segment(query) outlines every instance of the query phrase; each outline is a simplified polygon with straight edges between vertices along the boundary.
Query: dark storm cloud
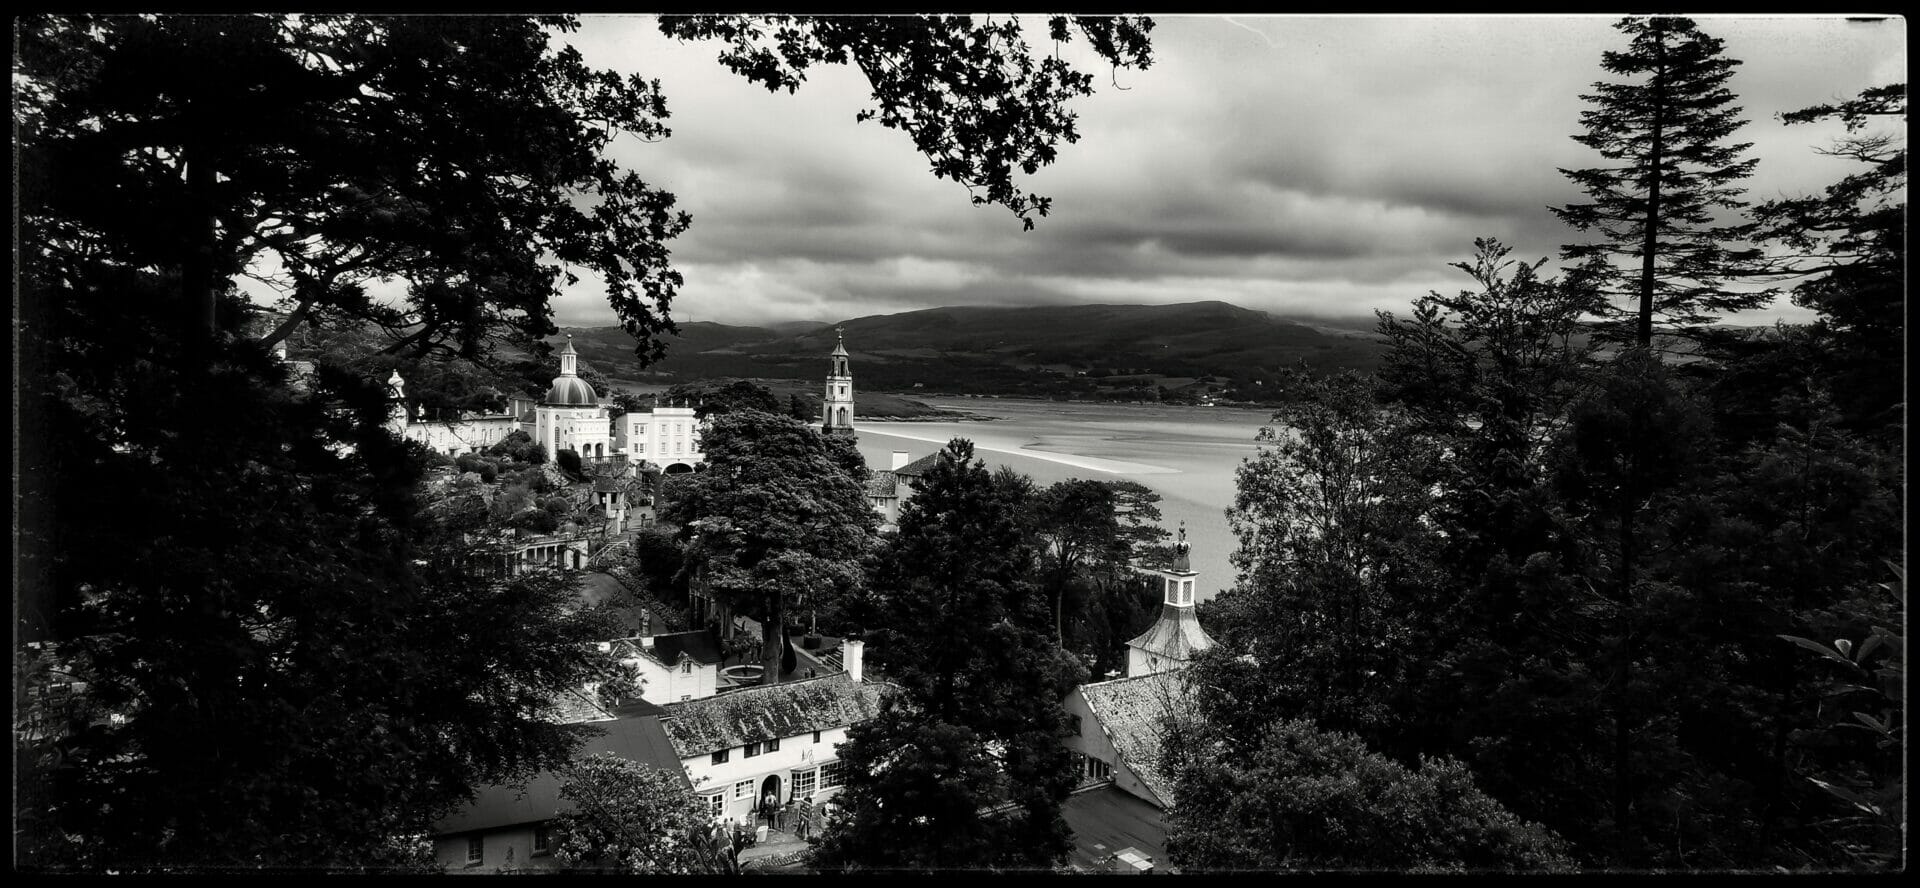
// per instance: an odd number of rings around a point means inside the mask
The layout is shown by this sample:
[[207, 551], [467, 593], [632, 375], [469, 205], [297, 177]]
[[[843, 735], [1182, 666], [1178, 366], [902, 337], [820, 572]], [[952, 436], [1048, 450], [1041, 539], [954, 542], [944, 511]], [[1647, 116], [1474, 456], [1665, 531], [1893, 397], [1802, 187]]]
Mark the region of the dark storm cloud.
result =
[[[1152, 69], [1113, 74], [1095, 65], [1099, 93], [1075, 104], [1082, 141], [1061, 146], [1057, 162], [1021, 184], [1055, 199], [1053, 214], [1028, 233], [1004, 209], [972, 207], [964, 188], [934, 178], [905, 135], [853, 119], [868, 100], [863, 79], [844, 68], [819, 69], [795, 95], [770, 94], [717, 66], [714, 47], [667, 42], [644, 17], [590, 17], [572, 39], [592, 63], [661, 79], [675, 135], [659, 143], [621, 142], [615, 157], [654, 184], [675, 192], [696, 223], [671, 249], [687, 281], [675, 316], [746, 323], [800, 319], [828, 320], [939, 305], [1222, 300], [1279, 313], [1364, 314], [1376, 307], [1398, 310], [1430, 289], [1456, 290], [1465, 279], [1446, 264], [1467, 257], [1475, 237], [1500, 236], [1528, 259], [1551, 255], [1574, 237], [1546, 209], [1581, 197], [1555, 168], [1596, 165], [1597, 157], [1570, 139], [1605, 50], [1621, 46], [1610, 17], [1176, 17], [1157, 18]], [[1846, 165], [1813, 152], [1832, 132], [1780, 125], [1776, 114], [1905, 77], [1904, 22], [1858, 26], [1833, 17], [1700, 19], [1743, 64], [1732, 81], [1750, 122], [1738, 135], [1761, 159], [1753, 199], [1811, 191], [1847, 172]], [[585, 281], [556, 305], [562, 323], [606, 323], [596, 282]]]

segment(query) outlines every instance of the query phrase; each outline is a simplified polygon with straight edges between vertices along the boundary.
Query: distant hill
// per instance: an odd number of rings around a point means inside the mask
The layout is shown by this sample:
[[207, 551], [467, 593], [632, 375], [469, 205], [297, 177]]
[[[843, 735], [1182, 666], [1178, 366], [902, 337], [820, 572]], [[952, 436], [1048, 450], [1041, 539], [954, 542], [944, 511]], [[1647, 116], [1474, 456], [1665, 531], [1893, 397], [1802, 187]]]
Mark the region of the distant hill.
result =
[[[932, 393], [1049, 394], [1064, 388], [1098, 389], [1104, 383], [1072, 381], [1124, 377], [1134, 384], [1212, 378], [1223, 381], [1270, 377], [1303, 361], [1317, 370], [1376, 367], [1384, 345], [1363, 321], [1292, 320], [1216, 301], [1170, 305], [1077, 305], [1005, 307], [945, 307], [841, 321], [857, 379], [867, 389]], [[810, 324], [752, 327], [700, 322], [681, 324], [681, 336], [668, 338], [666, 359], [643, 371], [632, 357], [632, 342], [619, 327], [569, 329], [583, 358], [608, 377], [656, 383], [720, 377], [818, 379], [835, 341], [833, 326]]]

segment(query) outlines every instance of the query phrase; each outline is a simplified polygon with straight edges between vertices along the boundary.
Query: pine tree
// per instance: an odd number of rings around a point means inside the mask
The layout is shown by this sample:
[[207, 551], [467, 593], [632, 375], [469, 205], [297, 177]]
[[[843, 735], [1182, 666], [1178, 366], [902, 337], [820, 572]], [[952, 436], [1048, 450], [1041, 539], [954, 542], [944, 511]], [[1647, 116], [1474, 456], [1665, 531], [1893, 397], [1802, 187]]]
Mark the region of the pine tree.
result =
[[[1699, 338], [1716, 313], [1760, 307], [1772, 296], [1765, 292], [1729, 293], [1719, 281], [1733, 264], [1751, 259], [1755, 252], [1728, 248], [1749, 233], [1750, 224], [1716, 224], [1716, 211], [1737, 212], [1744, 207], [1736, 183], [1751, 175], [1757, 160], [1739, 158], [1751, 144], [1726, 141], [1743, 122], [1727, 82], [1739, 61], [1722, 56], [1723, 41], [1699, 32], [1692, 20], [1674, 17], [1625, 18], [1614, 26], [1632, 39], [1628, 50], [1603, 52], [1602, 68], [1626, 80], [1595, 82], [1595, 93], [1581, 97], [1595, 106], [1580, 114], [1586, 132], [1572, 137], [1615, 165], [1560, 171], [1582, 187], [1592, 201], [1553, 209], [1562, 220], [1583, 232], [1598, 232], [1599, 240], [1563, 247], [1563, 258], [1583, 263], [1582, 270], [1613, 297], [1632, 300], [1635, 308], [1610, 307], [1602, 315], [1616, 320], [1609, 334], [1649, 348], [1655, 324]], [[1612, 265], [1616, 256], [1638, 264], [1633, 277]]]

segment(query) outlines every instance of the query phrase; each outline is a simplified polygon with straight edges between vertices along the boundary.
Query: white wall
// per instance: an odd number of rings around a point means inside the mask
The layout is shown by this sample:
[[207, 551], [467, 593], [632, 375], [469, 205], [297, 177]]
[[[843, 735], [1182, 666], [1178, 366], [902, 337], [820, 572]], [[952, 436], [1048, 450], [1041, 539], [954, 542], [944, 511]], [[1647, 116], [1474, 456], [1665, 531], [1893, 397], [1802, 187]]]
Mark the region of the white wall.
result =
[[687, 660], [692, 664], [690, 672], [683, 672], [678, 665], [665, 666], [652, 657], [631, 657], [624, 662], [638, 667], [643, 683], [641, 697], [647, 701], [662, 705], [686, 699], [696, 699], [713, 696], [717, 691], [718, 665]]
[[[724, 814], [731, 819], [750, 816], [757, 808], [764, 781], [768, 775], [779, 775], [782, 804], [793, 798], [791, 770], [817, 770], [821, 764], [837, 760], [839, 744], [845, 741], [845, 727], [822, 730], [819, 743], [813, 742], [811, 732], [781, 739], [779, 751], [744, 758], [742, 747], [732, 747], [727, 763], [712, 765], [710, 753], [682, 759], [696, 794], [704, 798], [724, 789], [726, 794]], [[812, 797], [816, 805], [837, 794], [838, 786], [821, 790], [817, 783]], [[746, 798], [735, 798], [734, 783], [751, 779], [753, 788]]]
[[523, 824], [483, 832], [482, 862], [470, 865], [466, 860], [471, 832], [435, 837], [433, 841], [435, 861], [450, 874], [494, 874], [496, 869], [506, 865], [508, 849], [512, 849], [512, 866], [516, 869], [554, 869], [559, 865], [549, 852], [534, 857], [532, 850], [535, 825]]

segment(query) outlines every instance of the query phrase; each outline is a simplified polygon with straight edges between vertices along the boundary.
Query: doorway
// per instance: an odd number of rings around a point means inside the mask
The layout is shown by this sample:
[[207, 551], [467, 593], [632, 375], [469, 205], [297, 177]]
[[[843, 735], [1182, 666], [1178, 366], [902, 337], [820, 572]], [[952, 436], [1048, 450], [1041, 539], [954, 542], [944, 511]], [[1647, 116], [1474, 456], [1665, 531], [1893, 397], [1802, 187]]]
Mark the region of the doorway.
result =
[[782, 786], [780, 778], [777, 774], [768, 776], [762, 783], [760, 794], [760, 798], [763, 803], [767, 796], [771, 795], [778, 804], [782, 799]]

